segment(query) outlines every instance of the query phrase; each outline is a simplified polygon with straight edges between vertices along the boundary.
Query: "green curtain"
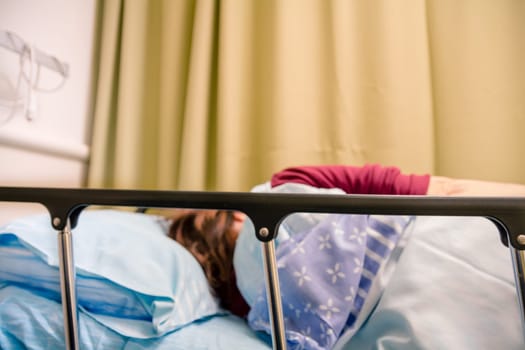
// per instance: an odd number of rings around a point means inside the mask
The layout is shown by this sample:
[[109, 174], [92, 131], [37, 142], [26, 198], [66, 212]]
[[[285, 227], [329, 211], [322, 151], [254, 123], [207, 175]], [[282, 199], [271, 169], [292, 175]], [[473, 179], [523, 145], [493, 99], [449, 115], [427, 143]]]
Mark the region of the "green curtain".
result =
[[99, 54], [91, 158], [88, 179], [89, 187], [244, 191], [268, 179], [271, 173], [291, 165], [310, 164], [354, 164], [377, 163], [400, 166], [404, 171], [489, 180], [525, 182], [525, 165], [521, 156], [525, 140], [521, 135], [525, 123], [525, 0], [340, 1], [318, 0], [148, 0], [108, 0], [100, 2]]

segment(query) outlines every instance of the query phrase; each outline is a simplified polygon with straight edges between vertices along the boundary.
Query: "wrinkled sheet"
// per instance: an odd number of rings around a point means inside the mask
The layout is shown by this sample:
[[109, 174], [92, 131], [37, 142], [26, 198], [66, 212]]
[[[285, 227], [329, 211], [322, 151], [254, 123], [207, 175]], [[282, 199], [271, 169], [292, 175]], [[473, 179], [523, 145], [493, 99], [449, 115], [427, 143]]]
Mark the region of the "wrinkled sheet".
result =
[[[229, 350], [233, 349], [246, 350], [269, 350], [272, 348], [258, 338], [243, 320], [235, 316], [216, 316], [198, 321], [159, 337], [148, 339], [139, 339], [123, 336], [98, 322], [80, 309], [79, 314], [79, 343], [80, 349], [93, 350], [144, 350], [148, 349], [165, 350]], [[62, 308], [59, 303], [36, 295], [27, 290], [12, 286], [0, 286], [0, 349], [6, 350], [25, 349], [31, 350], [52, 349], [65, 349], [63, 323]]]
[[490, 350], [496, 349], [516, 350], [525, 348], [509, 248], [502, 245], [496, 227], [488, 219], [473, 217], [416, 217], [411, 235], [401, 256], [391, 279], [374, 311], [356, 334], [352, 338], [343, 336], [335, 349], [371, 349], [436, 350], [463, 349]]

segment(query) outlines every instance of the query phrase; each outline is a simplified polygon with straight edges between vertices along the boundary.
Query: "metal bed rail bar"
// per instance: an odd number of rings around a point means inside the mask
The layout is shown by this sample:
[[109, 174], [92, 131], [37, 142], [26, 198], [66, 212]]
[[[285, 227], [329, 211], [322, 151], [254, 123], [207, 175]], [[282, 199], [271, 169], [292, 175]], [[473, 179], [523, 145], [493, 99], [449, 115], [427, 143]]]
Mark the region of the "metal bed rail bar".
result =
[[273, 242], [280, 222], [290, 214], [298, 212], [323, 213], [401, 215], [444, 216], [475, 216], [486, 217], [496, 225], [500, 233], [502, 243], [511, 248], [518, 300], [521, 309], [522, 325], [525, 334], [525, 198], [477, 197], [439, 197], [417, 196], [291, 194], [224, 192], [116, 190], [44, 188], [0, 187], [0, 201], [13, 202], [39, 203], [45, 206], [50, 213], [51, 224], [58, 232], [60, 260], [61, 288], [67, 349], [78, 349], [78, 318], [76, 306], [74, 260], [72, 248], [72, 232], [83, 209], [91, 205], [163, 208], [219, 209], [243, 211], [255, 225], [257, 238], [262, 242], [270, 316], [273, 331], [272, 336], [274, 349], [286, 349], [286, 344], [276, 260]]

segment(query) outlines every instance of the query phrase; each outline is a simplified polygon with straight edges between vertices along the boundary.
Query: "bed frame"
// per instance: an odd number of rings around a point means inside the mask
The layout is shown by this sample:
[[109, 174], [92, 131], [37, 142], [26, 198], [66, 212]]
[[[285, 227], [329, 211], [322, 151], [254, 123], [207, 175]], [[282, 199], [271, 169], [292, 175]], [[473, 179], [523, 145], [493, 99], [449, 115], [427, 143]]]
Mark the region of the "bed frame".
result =
[[78, 317], [76, 301], [74, 259], [72, 247], [73, 233], [81, 211], [91, 205], [132, 207], [165, 208], [223, 209], [242, 211], [248, 215], [255, 225], [257, 237], [262, 243], [266, 283], [274, 349], [286, 349], [283, 316], [277, 271], [274, 242], [280, 222], [290, 214], [298, 212], [401, 215], [448, 216], [475, 216], [486, 217], [496, 225], [500, 234], [501, 242], [508, 247], [511, 253], [524, 337], [525, 335], [525, 198], [506, 198], [402, 196], [291, 194], [225, 192], [159, 191], [75, 189], [9, 187], [0, 187], [0, 202], [40, 203], [46, 207], [50, 215], [50, 223], [57, 232], [60, 260], [59, 265], [66, 348], [71, 350], [78, 349]]

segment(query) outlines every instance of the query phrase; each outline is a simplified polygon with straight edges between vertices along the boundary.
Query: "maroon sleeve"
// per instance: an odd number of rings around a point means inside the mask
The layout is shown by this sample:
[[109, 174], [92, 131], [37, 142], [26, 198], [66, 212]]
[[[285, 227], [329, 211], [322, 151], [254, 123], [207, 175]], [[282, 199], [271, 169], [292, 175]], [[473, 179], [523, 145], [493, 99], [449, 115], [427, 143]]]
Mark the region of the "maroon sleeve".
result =
[[273, 175], [271, 181], [272, 188], [285, 183], [299, 183], [321, 188], [338, 188], [350, 194], [420, 195], [426, 195], [430, 179], [430, 175], [402, 174], [398, 167], [385, 167], [375, 164], [371, 164], [360, 167], [356, 166], [330, 165], [292, 167], [283, 170]]

